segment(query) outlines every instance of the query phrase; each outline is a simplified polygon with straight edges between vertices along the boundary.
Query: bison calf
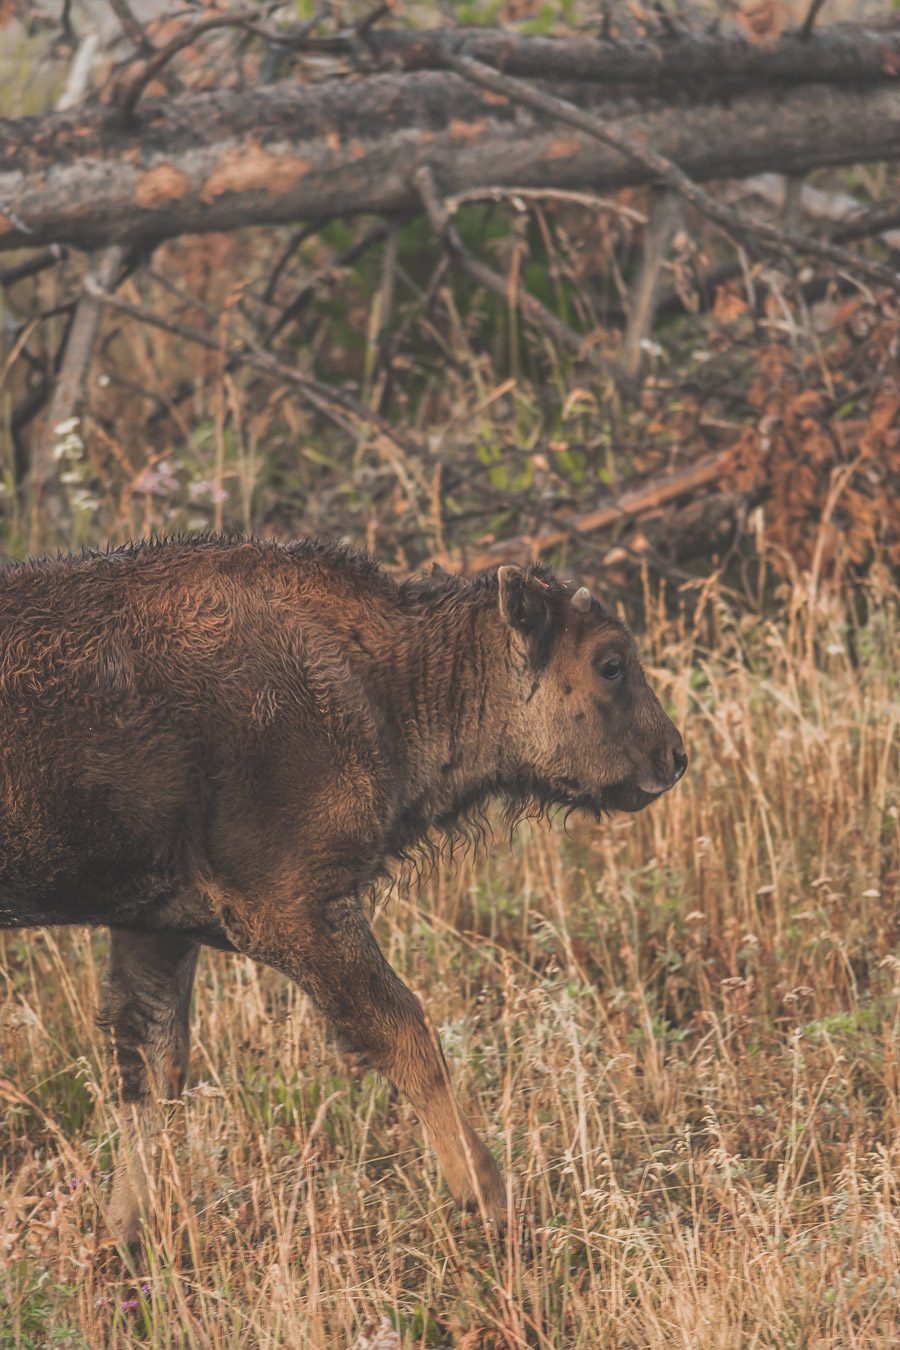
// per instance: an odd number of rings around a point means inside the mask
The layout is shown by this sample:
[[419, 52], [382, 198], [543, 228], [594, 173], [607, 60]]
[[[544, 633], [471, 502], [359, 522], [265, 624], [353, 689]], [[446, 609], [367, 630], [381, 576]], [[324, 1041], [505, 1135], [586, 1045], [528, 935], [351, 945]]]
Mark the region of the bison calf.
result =
[[397, 583], [366, 558], [326, 545], [208, 540], [158, 543], [6, 569], [0, 576], [0, 927], [69, 924], [109, 925], [111, 949], [107, 1011], [121, 1086], [123, 1130], [110, 1219], [123, 1242], [135, 1242], [146, 1201], [153, 1099], [180, 1091], [187, 1065], [191, 987], [200, 943], [245, 953], [297, 980], [345, 1043], [405, 1093], [425, 1124], [455, 1199], [502, 1221], [507, 1202], [501, 1173], [454, 1098], [440, 1045], [418, 1002], [386, 962], [367, 923], [362, 900], [393, 858], [404, 855], [433, 830], [451, 830], [489, 797], [519, 808], [532, 803], [637, 811], [674, 785], [688, 764], [680, 736], [646, 684], [629, 632], [589, 597], [540, 570], [505, 567], [466, 580], [442, 575]]

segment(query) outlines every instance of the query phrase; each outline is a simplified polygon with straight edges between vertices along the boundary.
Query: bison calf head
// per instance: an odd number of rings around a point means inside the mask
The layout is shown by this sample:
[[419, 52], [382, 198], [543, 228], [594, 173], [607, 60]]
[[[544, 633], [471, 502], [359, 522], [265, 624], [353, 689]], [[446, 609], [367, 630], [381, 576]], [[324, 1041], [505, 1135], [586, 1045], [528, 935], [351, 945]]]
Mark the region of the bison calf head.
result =
[[509, 565], [498, 570], [499, 611], [507, 626], [516, 684], [510, 730], [523, 771], [533, 775], [542, 796], [588, 809], [638, 811], [675, 785], [684, 774], [688, 761], [680, 735], [645, 680], [632, 636], [624, 625], [604, 611], [585, 588], [570, 590], [533, 572]]

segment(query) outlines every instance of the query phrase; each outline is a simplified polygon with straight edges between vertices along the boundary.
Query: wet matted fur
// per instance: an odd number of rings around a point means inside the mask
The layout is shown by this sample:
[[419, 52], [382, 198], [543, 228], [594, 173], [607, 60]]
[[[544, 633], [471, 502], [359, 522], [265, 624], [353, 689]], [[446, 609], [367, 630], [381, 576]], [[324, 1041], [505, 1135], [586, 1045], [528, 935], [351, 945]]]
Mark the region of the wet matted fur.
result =
[[594, 600], [540, 568], [505, 567], [466, 578], [441, 573], [398, 582], [369, 558], [331, 544], [209, 538], [165, 541], [20, 565], [0, 572], [0, 927], [84, 923], [112, 929], [107, 1021], [114, 1035], [126, 1127], [111, 1205], [111, 1221], [126, 1242], [135, 1241], [144, 1207], [152, 1098], [179, 1091], [187, 1066], [190, 994], [199, 943], [240, 951], [286, 972], [308, 993], [346, 1043], [407, 1093], [426, 1125], [455, 1198], [503, 1220], [507, 1196], [499, 1170], [453, 1098], [441, 1049], [418, 1002], [386, 963], [372, 935], [361, 900], [394, 859], [409, 859], [436, 838], [470, 839], [485, 802], [500, 799], [511, 816], [557, 805], [594, 811], [639, 810], [676, 783], [687, 763], [679, 735], [647, 685], [629, 631]]

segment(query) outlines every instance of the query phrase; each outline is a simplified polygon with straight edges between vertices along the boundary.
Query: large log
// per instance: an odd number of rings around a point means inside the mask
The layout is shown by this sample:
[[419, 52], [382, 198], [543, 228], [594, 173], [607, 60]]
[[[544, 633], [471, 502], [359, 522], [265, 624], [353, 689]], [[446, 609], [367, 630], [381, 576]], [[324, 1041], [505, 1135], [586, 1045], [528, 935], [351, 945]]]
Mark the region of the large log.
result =
[[776, 43], [751, 42], [740, 31], [682, 32], [679, 36], [623, 42], [604, 41], [586, 36], [556, 37], [525, 36], [512, 31], [479, 27], [410, 30], [372, 29], [363, 43], [339, 36], [325, 39], [309, 38], [307, 25], [299, 25], [296, 43], [284, 34], [285, 42], [301, 51], [352, 55], [356, 59], [408, 71], [446, 69], [449, 52], [463, 53], [516, 77], [534, 79], [582, 80], [617, 85], [650, 82], [657, 88], [700, 80], [708, 93], [734, 91], [734, 85], [822, 82], [841, 84], [884, 79], [900, 58], [900, 18], [888, 15], [879, 26], [870, 28], [857, 24], [831, 25], [803, 37], [799, 31], [785, 32]]
[[[91, 107], [18, 120], [0, 120], [0, 249], [56, 243], [88, 248], [156, 241], [173, 235], [295, 220], [314, 222], [339, 214], [408, 212], [420, 209], [412, 175], [423, 165], [430, 167], [441, 191], [449, 194], [492, 185], [605, 189], [647, 181], [649, 171], [611, 148], [443, 72], [412, 72], [299, 85], [283, 83], [241, 92], [221, 92], [142, 102], [126, 120], [109, 107]], [[768, 170], [797, 174], [821, 166], [900, 157], [900, 67], [887, 48], [880, 74], [859, 82], [790, 86], [769, 81], [726, 98], [710, 97], [702, 82], [662, 97], [655, 91], [615, 93], [589, 81], [552, 83], [552, 92], [634, 133], [698, 180], [744, 176]]]

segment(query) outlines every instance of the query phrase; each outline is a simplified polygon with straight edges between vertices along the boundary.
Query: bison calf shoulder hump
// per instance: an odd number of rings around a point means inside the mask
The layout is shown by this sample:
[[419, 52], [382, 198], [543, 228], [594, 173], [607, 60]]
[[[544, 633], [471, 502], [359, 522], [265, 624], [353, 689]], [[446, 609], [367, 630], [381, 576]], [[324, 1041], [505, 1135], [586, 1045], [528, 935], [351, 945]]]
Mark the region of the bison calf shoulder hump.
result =
[[148, 1192], [144, 1167], [155, 1099], [171, 1097], [185, 1079], [191, 987], [199, 943], [240, 951], [289, 974], [310, 995], [346, 1044], [405, 1091], [425, 1124], [456, 1199], [503, 1221], [507, 1196], [499, 1170], [452, 1095], [440, 1045], [419, 1004], [382, 957], [360, 900], [387, 866], [438, 830], [454, 831], [491, 796], [518, 810], [531, 804], [638, 810], [673, 785], [687, 765], [680, 738], [645, 681], [630, 634], [589, 596], [539, 569], [501, 568], [466, 580], [444, 574], [397, 583], [369, 559], [326, 544], [206, 540], [160, 543], [14, 567], [0, 573], [0, 928], [75, 923], [109, 925], [112, 935], [106, 1019], [114, 1035], [124, 1128], [109, 1217], [124, 1242], [135, 1243]]

